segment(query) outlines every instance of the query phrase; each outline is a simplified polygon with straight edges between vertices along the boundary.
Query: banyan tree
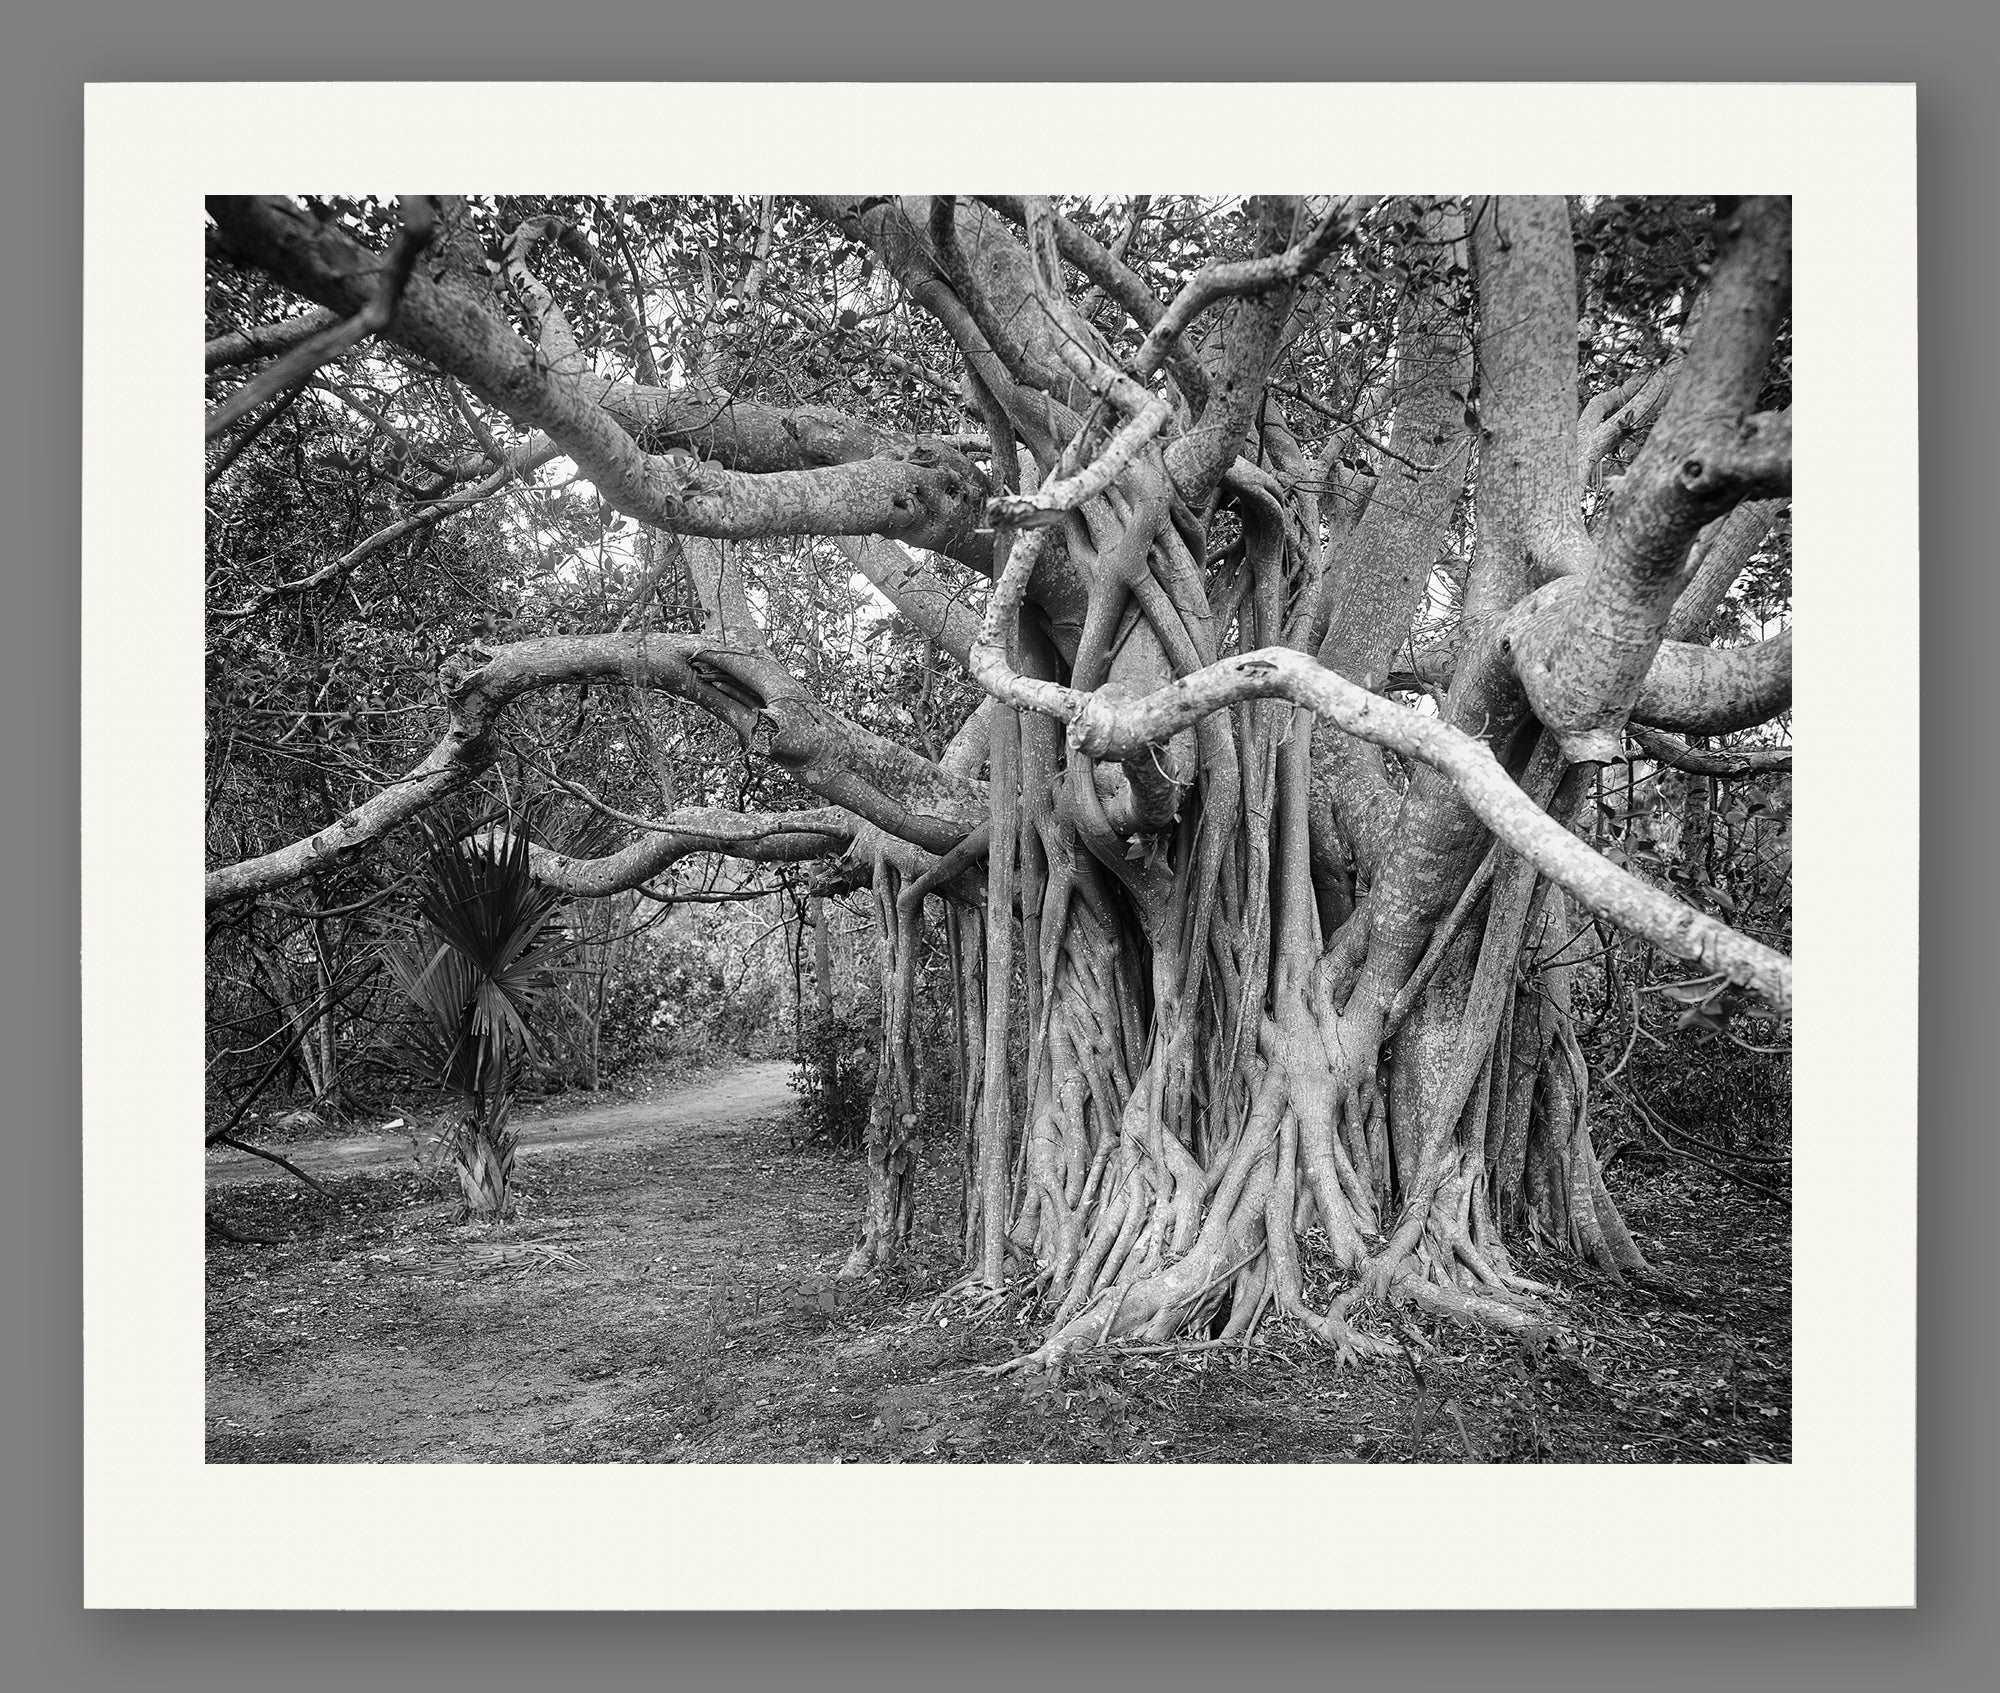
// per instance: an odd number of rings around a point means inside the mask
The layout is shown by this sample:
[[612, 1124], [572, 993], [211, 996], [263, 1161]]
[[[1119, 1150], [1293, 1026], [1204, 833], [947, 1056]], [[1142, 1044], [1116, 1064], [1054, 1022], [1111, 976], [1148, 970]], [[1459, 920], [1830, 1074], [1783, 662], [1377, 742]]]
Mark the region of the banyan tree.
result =
[[[1039, 1300], [1044, 1363], [1081, 1346], [1302, 1325], [1343, 1356], [1379, 1348], [1396, 1306], [1512, 1330], [1550, 1320], [1523, 1243], [1551, 1244], [1615, 1277], [1647, 1273], [1599, 1168], [1589, 1070], [1570, 1005], [1585, 938], [1623, 931], [1681, 962], [1685, 1002], [1715, 1025], [1751, 1002], [1788, 1016], [1791, 962], [1696, 889], [1600, 849], [1577, 823], [1605, 768], [1636, 758], [1711, 775], [1783, 762], [1767, 726], [1790, 708], [1790, 633], [1750, 640], [1720, 611], [1751, 561], [1788, 569], [1790, 239], [1787, 201], [1428, 197], [1079, 200], [995, 197], [543, 201], [404, 197], [399, 202], [212, 199], [209, 259], [235, 317], [209, 325], [214, 464], [309, 384], [367, 381], [397, 401], [371, 448], [395, 473], [371, 534], [229, 577], [230, 630], [340, 594], [373, 606], [384, 559], [408, 575], [463, 515], [566, 462], [630, 539], [607, 615], [472, 632], [442, 613], [435, 692], [409, 706], [427, 744], [301, 838], [211, 852], [207, 899], [222, 911], [355, 860], [485, 777], [533, 709], [623, 701], [710, 719], [788, 805], [744, 810], [730, 781], [664, 806], [603, 805], [624, 838], [591, 857], [536, 842], [534, 874], [572, 899], [639, 888], [691, 854], [807, 864], [872, 895], [883, 973], [881, 1053], [866, 1139], [868, 1198], [847, 1269], [863, 1275], [907, 1245], [924, 1130], [919, 1070], [948, 1071], [965, 1157], [968, 1289]], [[940, 746], [810, 687], [782, 624], [796, 573], [866, 582], [952, 671], [966, 709]], [[606, 790], [576, 734], [572, 791]], [[920, 1010], [956, 1051], [915, 1050]]]

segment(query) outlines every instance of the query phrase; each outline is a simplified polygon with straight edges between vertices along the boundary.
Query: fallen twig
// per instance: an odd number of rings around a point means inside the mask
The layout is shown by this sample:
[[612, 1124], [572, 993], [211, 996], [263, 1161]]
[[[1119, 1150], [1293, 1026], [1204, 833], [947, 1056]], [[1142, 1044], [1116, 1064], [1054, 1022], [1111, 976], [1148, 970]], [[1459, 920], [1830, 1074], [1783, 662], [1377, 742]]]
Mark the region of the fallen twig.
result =
[[209, 1144], [226, 1146], [280, 1166], [323, 1197], [331, 1199], [332, 1195], [320, 1182], [307, 1172], [278, 1153], [242, 1140], [226, 1132], [214, 1137]]

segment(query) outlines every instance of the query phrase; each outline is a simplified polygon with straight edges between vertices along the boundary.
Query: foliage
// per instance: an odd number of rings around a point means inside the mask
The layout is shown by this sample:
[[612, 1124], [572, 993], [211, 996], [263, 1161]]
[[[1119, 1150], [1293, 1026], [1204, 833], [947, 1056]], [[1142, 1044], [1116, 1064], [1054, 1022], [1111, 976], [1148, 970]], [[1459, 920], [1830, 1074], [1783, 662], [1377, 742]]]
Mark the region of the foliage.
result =
[[841, 1153], [859, 1152], [866, 1134], [881, 1035], [879, 1000], [828, 1014], [815, 1009], [808, 1011], [802, 1022], [791, 1085], [799, 1097], [798, 1114], [802, 1143], [820, 1142]]
[[534, 880], [528, 866], [529, 834], [525, 826], [508, 829], [502, 842], [464, 842], [433, 829], [416, 905], [418, 924], [383, 945], [384, 962], [418, 1014], [409, 1032], [410, 1049], [449, 1091], [470, 1097], [503, 1087], [517, 1059], [534, 1051], [528, 1016], [554, 988], [565, 937], [550, 928], [563, 901]]
[[605, 1076], [684, 1057], [767, 1056], [790, 1039], [785, 1014], [791, 964], [771, 942], [779, 936], [767, 900], [745, 905], [684, 905], [668, 909], [633, 936], [632, 948], [607, 989], [602, 1010], [600, 1065]]
[[[1790, 1024], [1688, 966], [1668, 968], [1650, 951], [1595, 925], [1595, 966], [1578, 971], [1578, 1013], [1593, 1073], [1604, 1077], [1602, 1116], [1625, 1130], [1621, 1149], [1652, 1159], [1714, 1160], [1765, 1188], [1782, 1181], [1791, 1143]], [[1775, 947], [1791, 943], [1790, 776], [1784, 774], [1715, 779], [1658, 768], [1610, 787], [1595, 811], [1607, 852]]]
[[[529, 1017], [555, 991], [567, 938], [554, 923], [563, 899], [537, 883], [529, 868], [529, 829], [523, 819], [500, 836], [469, 841], [431, 826], [413, 922], [382, 944], [382, 960], [414, 1012], [403, 1034], [404, 1055], [458, 1101], [465, 1118], [456, 1150], [469, 1208], [484, 1215], [504, 1214], [512, 1146], [505, 1137], [525, 1058], [535, 1051]], [[479, 1168], [480, 1150], [496, 1144], [494, 1178]]]

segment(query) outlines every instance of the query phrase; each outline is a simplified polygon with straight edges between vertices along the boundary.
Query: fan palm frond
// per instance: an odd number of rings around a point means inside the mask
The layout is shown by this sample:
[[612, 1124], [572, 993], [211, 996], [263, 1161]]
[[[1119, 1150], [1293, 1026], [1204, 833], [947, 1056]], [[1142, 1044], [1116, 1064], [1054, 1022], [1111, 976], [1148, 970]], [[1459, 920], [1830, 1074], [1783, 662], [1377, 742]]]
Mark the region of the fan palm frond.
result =
[[[464, 1103], [475, 1141], [507, 1142], [504, 1129], [525, 1059], [535, 1052], [531, 1021], [538, 1006], [558, 984], [570, 936], [557, 920], [566, 900], [536, 882], [531, 870], [531, 831], [525, 818], [471, 839], [431, 827], [413, 921], [381, 944], [382, 960], [414, 1011], [401, 1047], [408, 1058]], [[504, 1191], [490, 1196], [495, 1168], [502, 1186], [512, 1158], [505, 1150], [496, 1158], [476, 1157], [488, 1174], [475, 1181], [462, 1169], [469, 1201], [476, 1188], [493, 1207], [504, 1203]]]

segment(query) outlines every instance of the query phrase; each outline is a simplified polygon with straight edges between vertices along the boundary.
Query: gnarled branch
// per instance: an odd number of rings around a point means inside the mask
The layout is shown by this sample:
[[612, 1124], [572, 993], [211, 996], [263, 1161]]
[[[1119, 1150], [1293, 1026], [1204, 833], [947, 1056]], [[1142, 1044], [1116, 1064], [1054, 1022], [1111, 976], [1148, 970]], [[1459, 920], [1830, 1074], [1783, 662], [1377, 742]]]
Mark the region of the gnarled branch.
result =
[[1446, 723], [1369, 692], [1299, 652], [1271, 647], [1217, 662], [1138, 699], [1117, 701], [1020, 674], [1010, 666], [999, 634], [1015, 611], [1043, 531], [1033, 531], [1017, 540], [970, 658], [973, 675], [988, 691], [1009, 704], [1055, 717], [1068, 725], [1071, 746], [1099, 759], [1128, 757], [1237, 702], [1280, 697], [1316, 712], [1347, 733], [1430, 765], [1449, 778], [1483, 824], [1541, 872], [1618, 925], [1671, 953], [1753, 987], [1782, 1010], [1791, 1004], [1791, 960], [1608, 862], [1544, 811], [1509, 777], [1486, 744]]
[[469, 781], [492, 761], [499, 717], [515, 700], [550, 687], [583, 682], [622, 684], [665, 691], [709, 711], [823, 798], [892, 835], [933, 851], [947, 851], [983, 818], [986, 801], [978, 786], [829, 711], [778, 670], [768, 655], [732, 652], [703, 637], [629, 633], [536, 639], [485, 650], [487, 662], [471, 666], [468, 654], [453, 655], [441, 677], [451, 712], [449, 725], [429, 754], [405, 776], [304, 840], [208, 873], [204, 892], [209, 905], [258, 893], [292, 882], [401, 828]]

